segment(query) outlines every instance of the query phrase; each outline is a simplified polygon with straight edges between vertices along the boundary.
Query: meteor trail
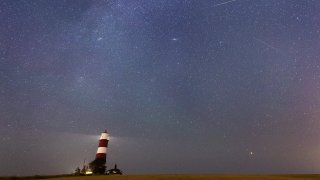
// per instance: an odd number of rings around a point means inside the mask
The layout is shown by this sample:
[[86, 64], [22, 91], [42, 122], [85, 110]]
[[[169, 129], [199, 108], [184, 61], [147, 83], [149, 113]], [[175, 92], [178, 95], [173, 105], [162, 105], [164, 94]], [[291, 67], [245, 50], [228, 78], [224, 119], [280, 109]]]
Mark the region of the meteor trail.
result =
[[231, 0], [229, 1], [224, 2], [217, 4], [213, 5], [213, 7], [217, 7], [223, 5], [236, 1], [237, 0]]
[[254, 38], [255, 40], [263, 44], [272, 49], [278, 50], [277, 49], [277, 48], [262, 40], [257, 38]]
[[265, 41], [262, 40], [257, 38], [253, 38], [253, 39], [262, 44], [269, 48], [274, 50], [281, 54], [283, 54], [283, 51], [282, 53], [281, 49], [275, 47]]

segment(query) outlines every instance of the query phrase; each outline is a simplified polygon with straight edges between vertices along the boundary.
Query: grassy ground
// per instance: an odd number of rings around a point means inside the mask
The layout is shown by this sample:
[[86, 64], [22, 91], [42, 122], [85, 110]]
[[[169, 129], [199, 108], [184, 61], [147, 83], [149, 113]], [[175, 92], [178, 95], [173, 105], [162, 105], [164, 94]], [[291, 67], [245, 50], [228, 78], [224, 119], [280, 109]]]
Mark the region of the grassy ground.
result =
[[[286, 180], [291, 179], [304, 180], [320, 179], [320, 175], [126, 175], [120, 176], [114, 175], [116, 176], [73, 176], [65, 177], [67, 176], [62, 177], [44, 176], [38, 176], [28, 177], [28, 179], [46, 179], [50, 178], [50, 180], [199, 180], [197, 179], [204, 180], [234, 180], [232, 179], [239, 180]], [[8, 178], [3, 178], [5, 179], [26, 179], [26, 177], [10, 177], [12, 178], [6, 177]], [[3, 179], [1, 176], [0, 179]]]
[[233, 180], [231, 179], [240, 180], [259, 180], [263, 179], [270, 180], [278, 180], [297, 179], [301, 180], [304, 179], [308, 180], [315, 179], [320, 179], [320, 175], [265, 175], [257, 176], [251, 175], [253, 176], [245, 175], [125, 175], [121, 176], [102, 176], [80, 177], [73, 177], [59, 178], [55, 178], [55, 180], [86, 180], [84, 179], [93, 180], [199, 180], [197, 179], [204, 180]]

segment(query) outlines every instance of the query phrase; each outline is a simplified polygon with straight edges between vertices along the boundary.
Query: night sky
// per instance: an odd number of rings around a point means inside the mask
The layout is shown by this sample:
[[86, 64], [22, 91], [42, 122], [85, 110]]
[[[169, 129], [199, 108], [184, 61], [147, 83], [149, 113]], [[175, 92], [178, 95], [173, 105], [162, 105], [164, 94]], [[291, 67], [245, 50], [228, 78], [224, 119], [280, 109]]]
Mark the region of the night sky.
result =
[[111, 136], [107, 160], [108, 169], [116, 163], [125, 174], [176, 173], [320, 173], [320, 0], [135, 0], [108, 0], [104, 1], [68, 0], [0, 0], [0, 175], [22, 175], [71, 173], [77, 167], [94, 159], [100, 133], [107, 129]]

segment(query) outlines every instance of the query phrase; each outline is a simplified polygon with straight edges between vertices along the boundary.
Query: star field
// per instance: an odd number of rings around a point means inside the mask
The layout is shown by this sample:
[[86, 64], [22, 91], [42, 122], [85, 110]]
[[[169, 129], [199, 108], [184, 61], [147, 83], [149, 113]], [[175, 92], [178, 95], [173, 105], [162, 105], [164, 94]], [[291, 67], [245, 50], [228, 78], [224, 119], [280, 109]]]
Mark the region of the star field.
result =
[[51, 1], [47, 0], [0, 0], [0, 162], [6, 166], [0, 166], [0, 175], [60, 174], [73, 172], [77, 165], [81, 167], [84, 159], [88, 162], [94, 158], [100, 133], [106, 128], [111, 135], [106, 166], [112, 167], [115, 162], [127, 174], [162, 173], [319, 173], [320, 161], [320, 117], [320, 2], [315, 0], [302, 1], [298, 0], [215, 0], [211, 1], [181, 0], [110, 0], [102, 1], [68, 0]]

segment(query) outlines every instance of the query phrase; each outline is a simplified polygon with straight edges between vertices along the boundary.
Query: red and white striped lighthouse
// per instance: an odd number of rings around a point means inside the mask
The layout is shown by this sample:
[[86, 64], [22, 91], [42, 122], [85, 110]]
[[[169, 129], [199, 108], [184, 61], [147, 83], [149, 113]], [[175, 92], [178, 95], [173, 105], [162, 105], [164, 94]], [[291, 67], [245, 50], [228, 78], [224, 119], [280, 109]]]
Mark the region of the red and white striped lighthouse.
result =
[[108, 135], [107, 130], [105, 130], [101, 135], [99, 140], [99, 144], [96, 155], [96, 160], [99, 160], [103, 162], [106, 162], [107, 149], [109, 140], [109, 133]]

